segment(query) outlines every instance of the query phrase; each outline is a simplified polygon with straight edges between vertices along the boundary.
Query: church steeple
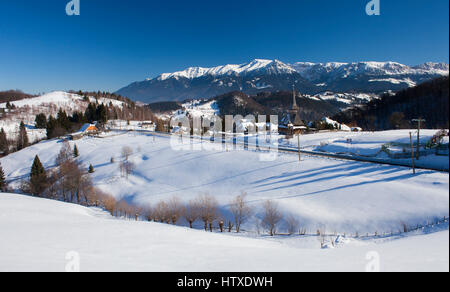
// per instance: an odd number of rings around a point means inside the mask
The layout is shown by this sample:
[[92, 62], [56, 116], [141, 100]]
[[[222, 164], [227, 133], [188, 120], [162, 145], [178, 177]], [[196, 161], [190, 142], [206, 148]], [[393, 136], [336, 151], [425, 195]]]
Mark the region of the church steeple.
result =
[[298, 111], [299, 109], [299, 108], [296, 101], [296, 96], [295, 85], [293, 85], [293, 103], [292, 110], [294, 111]]

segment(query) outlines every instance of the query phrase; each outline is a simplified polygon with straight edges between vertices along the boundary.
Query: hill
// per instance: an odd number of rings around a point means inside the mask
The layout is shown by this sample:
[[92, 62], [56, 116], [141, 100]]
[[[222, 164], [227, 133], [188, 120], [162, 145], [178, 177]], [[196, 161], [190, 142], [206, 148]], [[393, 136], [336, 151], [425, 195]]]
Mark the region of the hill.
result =
[[2, 241], [0, 252], [0, 271], [53, 272], [76, 271], [87, 272], [94, 271], [185, 272], [214, 271], [218, 272], [331, 271], [364, 271], [367, 264], [366, 255], [370, 250], [376, 250], [383, 256], [382, 271], [448, 271], [448, 229], [432, 234], [421, 233], [394, 240], [347, 244], [338, 249], [328, 250], [301, 246], [302, 239], [298, 238], [288, 241], [279, 238], [275, 240], [208, 233], [165, 224], [116, 220], [100, 210], [54, 201], [11, 194], [0, 193], [0, 234]]
[[363, 128], [379, 130], [382, 129], [402, 129], [413, 128], [416, 126], [411, 120], [413, 119], [422, 118], [426, 120], [422, 127], [438, 129], [443, 128], [449, 129], [449, 76], [435, 79], [405, 90], [400, 91], [393, 95], [389, 94], [384, 95], [379, 99], [373, 100], [365, 105], [347, 110], [334, 116], [333, 119], [346, 124], [356, 124]]

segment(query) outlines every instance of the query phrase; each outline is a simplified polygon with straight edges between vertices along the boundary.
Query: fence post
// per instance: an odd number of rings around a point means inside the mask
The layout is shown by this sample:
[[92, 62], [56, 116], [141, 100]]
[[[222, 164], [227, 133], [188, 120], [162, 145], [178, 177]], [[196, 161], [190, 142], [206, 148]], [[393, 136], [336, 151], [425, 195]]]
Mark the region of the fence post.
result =
[[416, 174], [415, 167], [415, 165], [414, 158], [415, 160], [414, 149], [412, 137], [412, 133], [410, 131], [409, 135], [410, 133], [410, 139], [411, 149], [412, 155], [411, 159], [412, 157], [412, 162], [413, 174]]

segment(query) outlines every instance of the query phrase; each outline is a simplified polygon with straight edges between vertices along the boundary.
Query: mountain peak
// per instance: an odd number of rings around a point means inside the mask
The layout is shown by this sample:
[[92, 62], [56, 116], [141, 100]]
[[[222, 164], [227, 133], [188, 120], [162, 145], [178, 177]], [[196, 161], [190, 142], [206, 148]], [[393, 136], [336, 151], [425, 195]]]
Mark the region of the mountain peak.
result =
[[427, 63], [413, 67], [390, 61], [386, 62], [372, 61], [347, 63], [339, 62], [318, 63], [302, 62], [288, 64], [276, 59], [255, 59], [246, 63], [240, 64], [230, 64], [207, 68], [203, 67], [190, 67], [182, 71], [162, 74], [156, 78], [134, 83], [116, 92], [140, 101], [149, 102], [174, 100], [181, 101], [187, 99], [209, 98], [233, 91], [241, 91], [247, 94], [255, 94], [266, 91], [277, 91], [292, 90], [292, 84], [296, 84], [296, 89], [305, 94], [315, 94], [327, 91], [338, 93], [354, 93], [377, 94], [389, 91], [398, 91], [421, 83], [434, 78], [449, 74], [449, 65], [441, 63]]
[[182, 71], [171, 73], [164, 73], [157, 77], [158, 80], [163, 81], [171, 78], [180, 79], [180, 78], [193, 79], [208, 76], [238, 76], [247, 75], [255, 73], [264, 73], [273, 74], [292, 73], [296, 71], [293, 68], [286, 64], [278, 60], [259, 59], [255, 59], [247, 63], [239, 64], [231, 64], [208, 68], [200, 67], [190, 67]]

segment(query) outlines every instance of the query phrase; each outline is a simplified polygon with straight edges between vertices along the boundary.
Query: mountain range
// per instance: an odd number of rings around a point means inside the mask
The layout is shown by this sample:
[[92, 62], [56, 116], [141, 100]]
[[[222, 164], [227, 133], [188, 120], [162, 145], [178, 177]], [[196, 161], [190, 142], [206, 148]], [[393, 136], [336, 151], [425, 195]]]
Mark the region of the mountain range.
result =
[[293, 85], [303, 94], [313, 95], [325, 92], [350, 93], [362, 93], [377, 94], [405, 89], [435, 78], [449, 74], [449, 65], [444, 63], [427, 63], [416, 66], [409, 66], [394, 62], [321, 63], [298, 62], [289, 65], [278, 60], [256, 59], [250, 62], [238, 65], [224, 65], [210, 68], [192, 67], [182, 71], [162, 74], [156, 77], [133, 83], [117, 91], [116, 93], [145, 103], [151, 103], [163, 101], [181, 101], [191, 99], [209, 98], [234, 91], [238, 91], [248, 94], [256, 94], [260, 92], [271, 92], [291, 90]]

